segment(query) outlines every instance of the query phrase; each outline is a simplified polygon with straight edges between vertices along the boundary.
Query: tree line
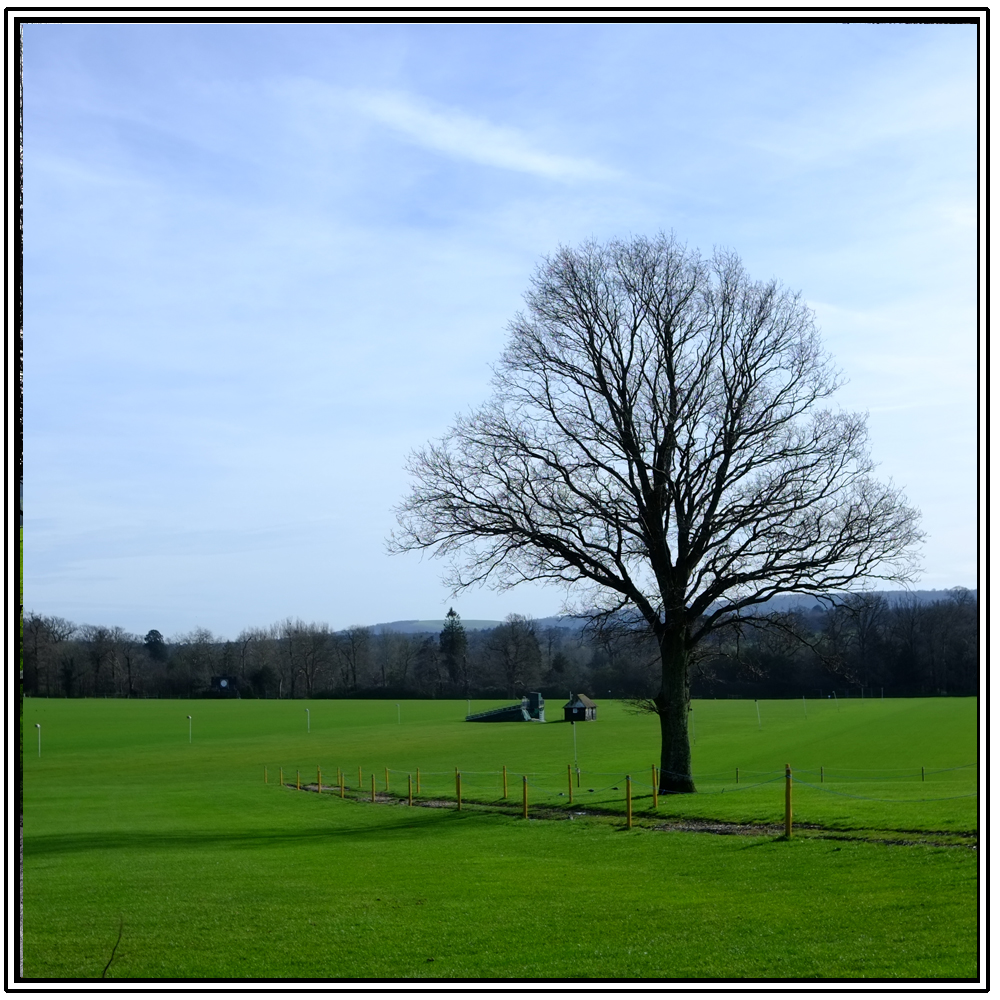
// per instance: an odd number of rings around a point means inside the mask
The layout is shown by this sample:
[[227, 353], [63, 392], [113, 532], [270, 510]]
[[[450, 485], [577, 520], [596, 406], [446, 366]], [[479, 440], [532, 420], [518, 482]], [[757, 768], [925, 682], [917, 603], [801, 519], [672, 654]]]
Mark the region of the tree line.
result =
[[[325, 698], [332, 697], [515, 698], [529, 690], [541, 690], [548, 698], [583, 692], [595, 697], [628, 698], [640, 703], [655, 696], [660, 680], [659, 652], [654, 636], [631, 628], [542, 627], [526, 616], [512, 614], [494, 629], [467, 631], [451, 609], [440, 633], [404, 633], [358, 625], [337, 631], [324, 624], [289, 618], [265, 628], [247, 628], [230, 641], [201, 628], [167, 639], [155, 628], [141, 636], [116, 626], [78, 625], [59, 617], [30, 613], [24, 618], [23, 649], [24, 693], [34, 697], [196, 698], [223, 694], [254, 698]], [[691, 697], [807, 697], [885, 692], [888, 696], [975, 695], [978, 690], [978, 596], [956, 587], [943, 599], [929, 604], [907, 595], [855, 594], [828, 606], [740, 620], [701, 643], [691, 663]]]

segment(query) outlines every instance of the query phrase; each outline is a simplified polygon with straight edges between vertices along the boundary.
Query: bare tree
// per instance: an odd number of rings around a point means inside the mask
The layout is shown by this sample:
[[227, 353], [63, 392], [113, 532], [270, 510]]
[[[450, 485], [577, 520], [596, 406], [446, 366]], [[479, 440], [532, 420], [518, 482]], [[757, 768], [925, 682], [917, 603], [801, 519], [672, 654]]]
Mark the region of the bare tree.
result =
[[377, 684], [382, 687], [405, 687], [410, 679], [408, 675], [411, 667], [414, 663], [419, 647], [419, 641], [408, 635], [380, 628], [371, 638], [371, 656], [375, 671]]
[[502, 624], [493, 629], [487, 641], [487, 647], [498, 677], [508, 696], [513, 697], [538, 682], [541, 665], [541, 653], [533, 622], [530, 618], [517, 614], [509, 614]]
[[46, 696], [60, 693], [56, 669], [60, 645], [70, 640], [77, 631], [77, 626], [71, 622], [56, 616], [44, 616], [31, 612], [23, 620], [22, 652], [25, 674], [24, 679], [26, 692], [33, 695], [42, 694]]
[[294, 645], [292, 639], [292, 629], [294, 624], [292, 618], [288, 618], [283, 622], [279, 622], [272, 625], [272, 633], [275, 640], [276, 660], [278, 679], [278, 695], [279, 699], [283, 696], [295, 699], [297, 672], [294, 654]]
[[379, 686], [384, 688], [388, 685], [392, 670], [393, 638], [395, 634], [388, 630], [381, 629], [374, 634], [372, 641], [372, 655], [376, 670]]
[[139, 667], [142, 661], [140, 653], [143, 649], [143, 640], [138, 636], [128, 632], [120, 627], [116, 626], [109, 630], [109, 636], [116, 688], [116, 695], [130, 698], [136, 695], [139, 678]]
[[392, 642], [392, 673], [390, 679], [393, 684], [405, 687], [411, 683], [410, 670], [415, 664], [420, 645], [420, 640], [414, 636], [394, 632]]
[[[83, 625], [78, 632], [83, 642], [91, 674], [90, 683], [86, 684], [86, 678], [81, 676], [87, 686], [81, 693], [96, 697], [108, 694], [109, 688], [114, 695], [114, 682], [116, 678], [116, 662], [112, 642], [111, 629], [105, 626]], [[105, 665], [110, 666], [111, 678], [106, 678]]]
[[299, 630], [298, 641], [300, 649], [301, 672], [306, 684], [306, 697], [312, 698], [317, 689], [322, 689], [332, 658], [332, 638], [328, 623], [313, 623]]
[[419, 643], [414, 661], [414, 674], [418, 684], [425, 693], [429, 692], [435, 698], [441, 689], [441, 659], [436, 636], [425, 636]]
[[237, 657], [241, 689], [248, 693], [252, 691], [257, 698], [265, 698], [272, 694], [277, 694], [279, 681], [278, 674], [274, 667], [278, 654], [272, 628], [251, 627], [241, 631], [236, 640], [238, 650]]
[[218, 642], [210, 630], [203, 627], [197, 627], [188, 633], [177, 636], [173, 639], [175, 653], [169, 664], [171, 672], [168, 683], [168, 688], [174, 696], [187, 697], [195, 697], [200, 692], [208, 689], [212, 675], [217, 672], [220, 651]]
[[370, 649], [372, 641], [373, 631], [370, 627], [354, 625], [337, 634], [336, 654], [339, 662], [342, 682], [352, 690], [357, 690], [359, 673], [364, 684], [368, 679], [367, 670], [370, 664]]
[[444, 439], [412, 454], [407, 465], [415, 484], [397, 512], [401, 529], [390, 542], [391, 550], [429, 550], [451, 559], [454, 591], [486, 580], [501, 588], [527, 580], [554, 581], [575, 589], [578, 609], [612, 617], [629, 616], [654, 634], [660, 653], [661, 790], [693, 792], [688, 734], [689, 658], [699, 642], [723, 623], [782, 592], [819, 593], [842, 590], [862, 579], [909, 579], [919, 517], [898, 490], [873, 478], [864, 416], [821, 408], [841, 382], [822, 346], [809, 308], [777, 282], [752, 282], [735, 254], [718, 251], [708, 260], [665, 235], [562, 249], [539, 266], [494, 375], [495, 396], [472, 415], [459, 417]]
[[875, 683], [876, 670], [881, 659], [885, 633], [887, 627], [888, 603], [882, 595], [871, 593], [850, 594], [834, 607], [827, 616], [826, 632], [831, 642], [832, 650], [839, 663], [840, 671], [850, 682], [858, 684], [863, 690]]

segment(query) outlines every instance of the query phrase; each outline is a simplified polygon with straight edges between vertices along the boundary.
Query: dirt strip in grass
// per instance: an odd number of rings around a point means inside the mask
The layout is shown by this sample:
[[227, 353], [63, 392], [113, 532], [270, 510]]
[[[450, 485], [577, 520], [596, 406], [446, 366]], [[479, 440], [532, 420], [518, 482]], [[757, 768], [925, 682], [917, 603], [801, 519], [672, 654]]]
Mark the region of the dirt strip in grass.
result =
[[[793, 835], [818, 839], [878, 843], [895, 846], [926, 846], [930, 847], [978, 849], [978, 833], [974, 831], [933, 831], [886, 829], [864, 829], [842, 830], [813, 823], [796, 823], [793, 827]], [[654, 816], [633, 814], [633, 827], [660, 832], [706, 833], [715, 835], [784, 838], [784, 827], [782, 823], [760, 824], [678, 817], [662, 820]], [[590, 806], [585, 809], [541, 805], [530, 807], [529, 817], [534, 820], [555, 821], [586, 820], [623, 824], [626, 817], [619, 811]], [[376, 790], [374, 804], [369, 793], [345, 788], [345, 799], [358, 803], [398, 806], [409, 806], [408, 798]], [[515, 802], [486, 802], [463, 799], [462, 808], [482, 812], [494, 812], [509, 815], [519, 815], [523, 808]], [[413, 807], [439, 809], [457, 809], [456, 800], [413, 798]], [[298, 790], [293, 783], [286, 783], [285, 787], [295, 791], [316, 793], [318, 785], [303, 783]], [[339, 786], [324, 786], [322, 794], [340, 797]]]

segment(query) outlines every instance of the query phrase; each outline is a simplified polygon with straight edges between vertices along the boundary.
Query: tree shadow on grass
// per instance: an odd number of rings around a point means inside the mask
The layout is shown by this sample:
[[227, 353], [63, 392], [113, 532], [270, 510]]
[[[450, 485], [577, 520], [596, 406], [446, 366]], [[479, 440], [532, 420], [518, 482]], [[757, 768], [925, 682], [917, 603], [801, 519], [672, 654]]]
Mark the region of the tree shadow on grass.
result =
[[228, 830], [210, 829], [185, 829], [154, 831], [94, 831], [40, 835], [24, 838], [24, 858], [97, 851], [132, 849], [158, 851], [175, 849], [184, 850], [225, 846], [235, 848], [261, 848], [345, 839], [384, 840], [412, 839], [438, 835], [444, 826], [457, 822], [468, 823], [482, 818], [473, 814], [442, 810], [421, 810], [410, 817], [393, 817], [391, 821], [375, 824], [327, 824], [296, 828]]

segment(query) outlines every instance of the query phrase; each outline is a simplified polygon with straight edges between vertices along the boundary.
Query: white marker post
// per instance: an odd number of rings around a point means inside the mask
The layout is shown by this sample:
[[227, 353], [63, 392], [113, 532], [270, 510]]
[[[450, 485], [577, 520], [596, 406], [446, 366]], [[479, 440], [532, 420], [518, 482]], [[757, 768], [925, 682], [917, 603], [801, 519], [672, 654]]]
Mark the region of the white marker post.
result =
[[306, 707], [305, 712], [307, 716], [307, 733], [311, 732], [310, 711]]
[[38, 757], [41, 758], [41, 729], [40, 724], [36, 723], [35, 726], [38, 731]]
[[187, 718], [189, 722], [189, 745], [192, 741], [192, 716], [187, 714]]

